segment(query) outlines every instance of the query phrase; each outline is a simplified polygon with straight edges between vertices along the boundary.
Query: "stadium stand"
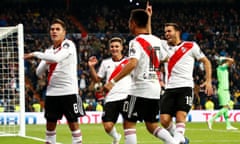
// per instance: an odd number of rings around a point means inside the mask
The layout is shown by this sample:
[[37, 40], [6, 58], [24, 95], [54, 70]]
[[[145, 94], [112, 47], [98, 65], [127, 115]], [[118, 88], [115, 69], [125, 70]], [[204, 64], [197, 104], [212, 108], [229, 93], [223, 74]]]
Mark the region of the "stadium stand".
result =
[[[85, 74], [86, 81], [90, 82], [91, 78], [88, 71], [87, 62], [89, 56], [96, 55], [100, 60], [110, 56], [107, 48], [108, 40], [113, 36], [119, 36], [123, 38], [125, 42], [125, 53], [127, 53], [128, 41], [133, 37], [128, 34], [128, 17], [130, 10], [134, 7], [140, 7], [144, 8], [145, 5], [141, 1], [139, 6], [127, 2], [120, 1], [114, 4], [107, 0], [99, 2], [97, 0], [94, 6], [85, 1], [66, 3], [67, 1], [60, 1], [59, 6], [55, 6], [53, 1], [47, 4], [42, 4], [45, 2], [37, 1], [40, 3], [27, 2], [23, 4], [18, 4], [15, 9], [11, 9], [11, 4], [5, 1], [9, 7], [0, 8], [0, 26], [8, 26], [20, 23], [24, 23], [25, 41], [25, 52], [37, 50], [42, 51], [49, 45], [49, 41], [47, 29], [51, 20], [56, 17], [62, 18], [67, 22], [68, 32], [68, 37], [74, 41], [78, 49], [79, 56], [78, 75], [80, 80], [81, 75]], [[239, 81], [240, 69], [240, 38], [240, 27], [239, 29], [240, 17], [239, 2], [234, 0], [230, 1], [219, 1], [215, 3], [206, 3], [200, 0], [191, 4], [178, 2], [167, 3], [154, 1], [152, 23], [153, 33], [163, 39], [163, 23], [171, 21], [176, 22], [182, 25], [183, 33], [183, 39], [197, 41], [201, 47], [213, 64], [213, 82], [215, 93], [212, 99], [215, 105], [215, 109], [218, 109], [216, 89], [217, 83], [215, 70], [217, 57], [222, 56], [231, 56], [236, 60], [236, 64], [230, 70], [231, 75], [230, 78], [232, 100], [235, 102], [235, 108], [239, 108], [240, 102], [239, 97], [240, 85]], [[35, 59], [31, 62], [25, 61], [26, 71], [26, 82], [30, 89], [27, 88], [26, 100], [30, 101], [26, 111], [34, 111], [30, 104], [33, 104], [33, 98], [37, 97], [43, 107], [46, 84], [46, 80], [38, 80], [34, 72], [35, 65], [40, 61]], [[93, 90], [88, 89], [90, 84], [88, 82], [86, 87], [79, 90], [84, 102], [87, 102], [89, 106], [86, 110], [94, 110], [97, 103]], [[199, 85], [203, 80], [204, 71], [201, 63], [196, 62], [195, 67], [194, 76], [195, 84]], [[207, 97], [198, 88], [197, 92], [199, 97], [195, 101], [195, 109], [205, 109], [204, 105]], [[31, 93], [35, 94], [32, 97]]]

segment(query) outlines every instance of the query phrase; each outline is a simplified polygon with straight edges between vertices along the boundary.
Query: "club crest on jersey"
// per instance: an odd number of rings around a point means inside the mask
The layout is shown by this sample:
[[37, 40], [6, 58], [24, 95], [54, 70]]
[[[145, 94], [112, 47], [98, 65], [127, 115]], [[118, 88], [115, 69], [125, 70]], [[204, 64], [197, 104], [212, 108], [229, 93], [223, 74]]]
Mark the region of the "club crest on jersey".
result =
[[185, 53], [186, 52], [186, 48], [185, 47], [181, 47], [182, 52]]
[[68, 43], [64, 43], [63, 46], [63, 48], [69, 48], [70, 45]]
[[125, 65], [126, 64], [121, 64], [121, 67], [124, 67]]

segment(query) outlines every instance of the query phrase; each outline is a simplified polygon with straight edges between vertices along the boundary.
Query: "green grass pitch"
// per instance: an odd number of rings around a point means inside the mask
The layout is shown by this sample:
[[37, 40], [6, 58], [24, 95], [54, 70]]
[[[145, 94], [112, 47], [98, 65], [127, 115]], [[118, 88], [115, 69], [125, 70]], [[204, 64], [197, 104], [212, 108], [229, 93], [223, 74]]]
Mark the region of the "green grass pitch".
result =
[[[214, 123], [213, 130], [209, 130], [206, 123], [188, 122], [187, 127], [185, 135], [190, 139], [190, 144], [239, 144], [240, 140], [239, 136], [240, 134], [240, 130], [232, 131], [226, 131], [224, 122], [220, 123], [221, 122]], [[111, 144], [111, 138], [105, 133], [101, 124], [81, 124], [80, 127], [82, 131], [83, 137], [83, 144]], [[16, 137], [0, 137], [0, 144], [14, 144], [18, 143], [23, 144], [42, 144], [45, 136], [45, 125], [27, 125], [26, 130], [28, 136], [35, 137], [39, 139], [39, 140], [32, 139], [28, 138]], [[144, 124], [138, 122], [137, 127], [137, 132], [138, 144], [164, 144], [160, 140], [149, 134], [146, 130]], [[57, 125], [57, 141], [62, 144], [71, 144], [71, 137], [70, 132], [67, 125]], [[117, 124], [117, 129], [123, 134], [123, 132], [121, 124]], [[240, 123], [233, 123], [232, 122], [233, 126], [240, 128]], [[124, 142], [124, 138], [122, 136], [121, 144], [125, 143]]]

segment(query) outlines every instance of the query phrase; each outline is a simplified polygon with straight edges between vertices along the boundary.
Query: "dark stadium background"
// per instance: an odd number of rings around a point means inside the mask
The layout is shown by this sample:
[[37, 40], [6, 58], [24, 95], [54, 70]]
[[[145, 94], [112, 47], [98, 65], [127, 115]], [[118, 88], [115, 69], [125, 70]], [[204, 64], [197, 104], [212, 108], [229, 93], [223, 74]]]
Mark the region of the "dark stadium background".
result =
[[[89, 56], [93, 55], [97, 55], [100, 60], [109, 56], [107, 49], [107, 40], [113, 36], [121, 36], [125, 41], [125, 51], [127, 52], [128, 42], [132, 37], [128, 33], [127, 23], [130, 10], [134, 8], [145, 8], [146, 0], [132, 0], [132, 3], [127, 0], [1, 0], [0, 9], [0, 20], [8, 23], [0, 23], [0, 26], [6, 26], [15, 25], [19, 23], [24, 23], [24, 28], [25, 52], [29, 52], [35, 50], [41, 51], [49, 45], [48, 28], [49, 21], [56, 17], [62, 18], [67, 22], [69, 38], [73, 39], [79, 49], [79, 80], [84, 76], [87, 87], [80, 90], [81, 95], [84, 101], [89, 104], [88, 110], [94, 110], [95, 104], [97, 100], [95, 97], [95, 92], [88, 89], [91, 80], [89, 74], [86, 62]], [[153, 33], [162, 38], [163, 38], [163, 23], [170, 21], [176, 22], [182, 25], [183, 32], [188, 34], [187, 40], [194, 40], [198, 43], [212, 63], [213, 67], [213, 84], [216, 88], [217, 84], [216, 77], [216, 61], [215, 56], [224, 55], [230, 56], [234, 58], [236, 62], [235, 66], [230, 69], [230, 83], [232, 99], [235, 103], [235, 108], [240, 108], [240, 84], [239, 80], [240, 70], [240, 31], [239, 27], [240, 21], [240, 1], [236, 0], [151, 0], [150, 2], [153, 6], [153, 14], [152, 21]], [[43, 105], [45, 93], [45, 82], [37, 79], [34, 73], [36, 65], [39, 61], [35, 60], [33, 64], [26, 62], [26, 81], [31, 87], [26, 88], [26, 102], [30, 105], [26, 106], [26, 111], [33, 111], [31, 104], [38, 100]], [[202, 90], [196, 87], [195, 109], [204, 109], [204, 104], [207, 98], [202, 92]], [[195, 67], [194, 78], [197, 87], [204, 79], [204, 72], [201, 68], [201, 64], [196, 63]], [[103, 20], [105, 23], [112, 24], [102, 28], [99, 27], [99, 19]], [[215, 109], [219, 109], [216, 94], [211, 98], [215, 104]], [[103, 8], [107, 8], [107, 13], [102, 12]], [[72, 20], [72, 16], [76, 21]]]

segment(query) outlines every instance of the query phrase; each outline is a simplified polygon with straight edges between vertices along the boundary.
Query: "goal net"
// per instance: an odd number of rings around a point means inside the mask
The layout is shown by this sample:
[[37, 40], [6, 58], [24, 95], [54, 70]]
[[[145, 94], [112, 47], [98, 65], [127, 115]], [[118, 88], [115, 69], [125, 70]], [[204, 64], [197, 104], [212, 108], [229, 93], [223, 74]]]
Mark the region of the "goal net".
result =
[[0, 93], [0, 136], [25, 136], [25, 95], [24, 90], [25, 92], [24, 71], [24, 62], [23, 58], [24, 50], [23, 27], [23, 24], [18, 24], [20, 25], [9, 27], [0, 27], [0, 84], [0, 88], [1, 92]]

